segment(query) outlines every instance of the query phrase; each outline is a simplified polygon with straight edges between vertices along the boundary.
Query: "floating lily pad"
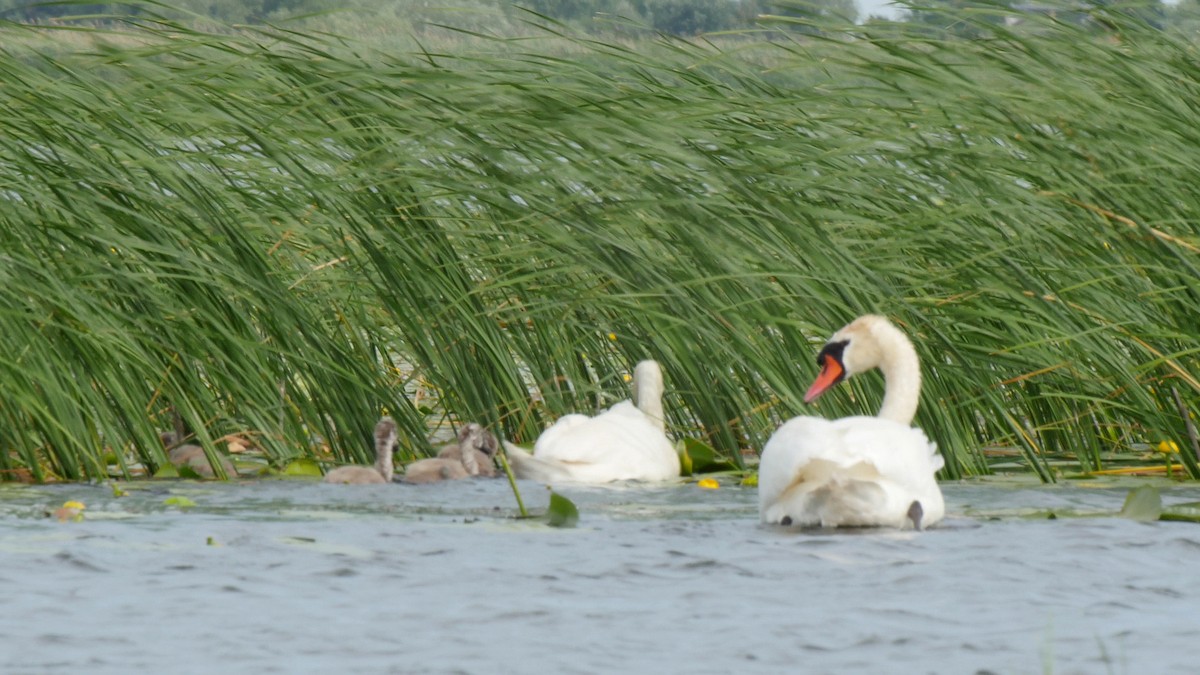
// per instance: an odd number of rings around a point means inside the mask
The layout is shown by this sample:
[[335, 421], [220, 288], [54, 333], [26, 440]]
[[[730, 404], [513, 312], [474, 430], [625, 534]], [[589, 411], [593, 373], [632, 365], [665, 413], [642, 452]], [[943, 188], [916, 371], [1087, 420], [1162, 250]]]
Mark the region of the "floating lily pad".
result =
[[185, 465], [178, 467], [178, 474], [180, 478], [200, 480], [204, 479], [192, 466]]
[[1123, 517], [1139, 521], [1155, 521], [1160, 519], [1163, 509], [1161, 495], [1159, 489], [1153, 486], [1143, 485], [1131, 491], [1126, 499], [1119, 515]]
[[[737, 466], [726, 458], [719, 455], [713, 447], [702, 441], [694, 438], [686, 438], [682, 440], [681, 464], [686, 465], [682, 475], [691, 475], [695, 473], [709, 473], [713, 472], [737, 470]], [[686, 456], [687, 461], [683, 461]]]
[[571, 500], [551, 490], [549, 505], [547, 511], [547, 521], [550, 526], [570, 528], [577, 525], [579, 518], [579, 513], [575, 504]]
[[283, 472], [283, 476], [298, 477], [319, 477], [323, 476], [320, 466], [313, 460], [305, 458], [301, 458], [290, 462], [285, 468]]
[[686, 439], [677, 442], [675, 447], [680, 460], [681, 472], [681, 476], [690, 476], [693, 472], [693, 462], [686, 448]]
[[175, 478], [179, 478], [180, 476], [179, 470], [172, 464], [164, 464], [153, 474], [153, 478], [158, 479]]
[[196, 506], [196, 503], [190, 498], [182, 496], [172, 496], [163, 501], [164, 505], [177, 507], [181, 509], [187, 509]]

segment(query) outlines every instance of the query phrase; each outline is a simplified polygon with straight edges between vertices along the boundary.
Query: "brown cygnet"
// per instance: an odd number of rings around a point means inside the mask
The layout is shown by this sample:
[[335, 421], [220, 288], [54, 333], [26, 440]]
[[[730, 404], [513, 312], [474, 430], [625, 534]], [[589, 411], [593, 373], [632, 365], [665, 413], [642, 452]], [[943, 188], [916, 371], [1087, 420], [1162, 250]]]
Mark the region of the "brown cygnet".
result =
[[[493, 435], [477, 423], [469, 423], [459, 431], [457, 444], [446, 447], [440, 452], [438, 457], [419, 460], [406, 467], [403, 481], [407, 483], [429, 483], [447, 480], [457, 480], [479, 475], [494, 476], [495, 470], [491, 455], [486, 453], [490, 443], [492, 454], [496, 451], [497, 443]], [[462, 451], [470, 448], [470, 452]]]
[[[215, 478], [216, 474], [201, 446], [189, 443], [171, 447], [177, 440], [174, 432], [160, 433], [160, 439], [168, 449], [168, 458], [173, 465], [179, 468], [188, 467], [201, 477], [207, 479]], [[235, 479], [238, 475], [237, 470], [230, 460], [223, 456], [218, 457], [226, 477]]]
[[367, 484], [390, 483], [394, 474], [393, 459], [393, 452], [397, 439], [397, 430], [395, 422], [389, 416], [384, 416], [378, 421], [374, 432], [376, 459], [374, 466], [345, 466], [336, 468], [325, 475], [324, 482], [339, 484]]

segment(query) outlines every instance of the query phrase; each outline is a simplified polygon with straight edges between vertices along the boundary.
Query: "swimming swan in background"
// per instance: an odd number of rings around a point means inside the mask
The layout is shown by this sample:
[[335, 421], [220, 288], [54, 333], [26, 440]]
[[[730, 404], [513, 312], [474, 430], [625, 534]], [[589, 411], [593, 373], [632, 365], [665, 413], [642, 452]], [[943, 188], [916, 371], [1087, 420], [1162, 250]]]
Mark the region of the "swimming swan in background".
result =
[[[430, 483], [448, 480], [458, 480], [480, 475], [493, 476], [495, 472], [492, 456], [488, 454], [489, 445], [494, 453], [498, 447], [495, 437], [478, 423], [470, 423], [460, 428], [457, 444], [444, 448], [437, 457], [419, 460], [407, 466], [402, 480], [406, 483]], [[483, 473], [489, 469], [491, 473]]]
[[885, 377], [885, 395], [878, 417], [857, 416], [831, 420], [815, 417], [796, 417], [786, 422], [771, 437], [763, 448], [759, 469], [760, 516], [764, 523], [802, 526], [923, 528], [937, 523], [944, 515], [944, 499], [933, 474], [945, 463], [923, 431], [910, 425], [917, 409], [921, 380], [919, 360], [910, 340], [883, 316], [869, 315], [859, 317], [833, 335], [816, 357], [821, 371], [804, 398], [807, 404], [842, 380], [877, 367]]
[[325, 475], [324, 482], [339, 484], [358, 484], [391, 483], [393, 476], [393, 452], [397, 439], [397, 430], [395, 422], [389, 417], [385, 416], [380, 419], [375, 428], [374, 433], [376, 460], [373, 467], [359, 466], [345, 466], [334, 469]]
[[677, 478], [681, 472], [679, 458], [672, 443], [666, 436], [662, 399], [664, 388], [661, 370], [657, 361], [645, 360], [636, 365], [633, 376], [634, 401], [622, 401], [594, 417], [578, 414], [565, 415], [541, 434], [535, 443], [532, 454], [510, 443], [504, 443], [516, 477], [546, 482], [604, 483], [623, 480], [659, 481]]

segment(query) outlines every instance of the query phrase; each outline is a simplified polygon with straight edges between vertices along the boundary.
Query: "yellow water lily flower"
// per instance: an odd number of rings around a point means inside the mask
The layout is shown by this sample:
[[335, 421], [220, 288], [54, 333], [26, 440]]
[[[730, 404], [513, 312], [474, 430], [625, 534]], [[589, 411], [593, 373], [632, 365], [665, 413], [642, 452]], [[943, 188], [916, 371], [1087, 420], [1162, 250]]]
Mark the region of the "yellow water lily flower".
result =
[[610, 341], [615, 341], [617, 340], [617, 336], [614, 332], [609, 332], [607, 336]]
[[719, 484], [717, 480], [710, 478], [705, 478], [698, 481], [697, 484], [698, 487], [706, 489], [719, 489]]
[[82, 511], [87, 507], [81, 502], [72, 500], [66, 502], [59, 508], [55, 510], [53, 514], [55, 518], [61, 522], [72, 521], [80, 522], [83, 518]]
[[1173, 440], [1163, 440], [1155, 447], [1159, 452], [1166, 453], [1178, 453], [1179, 451], [1178, 445]]

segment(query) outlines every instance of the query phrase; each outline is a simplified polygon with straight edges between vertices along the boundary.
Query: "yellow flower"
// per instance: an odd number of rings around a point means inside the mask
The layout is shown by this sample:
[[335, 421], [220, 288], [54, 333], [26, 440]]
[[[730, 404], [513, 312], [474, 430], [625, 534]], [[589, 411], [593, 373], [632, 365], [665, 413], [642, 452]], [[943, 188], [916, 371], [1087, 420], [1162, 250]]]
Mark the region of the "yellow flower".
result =
[[1166, 453], [1178, 453], [1179, 451], [1178, 445], [1173, 440], [1163, 440], [1155, 447], [1159, 452]]
[[87, 507], [81, 502], [72, 500], [66, 502], [52, 514], [61, 522], [65, 522], [69, 520], [74, 521], [81, 521], [83, 517], [81, 512]]
[[622, 374], [623, 380], [623, 381], [627, 383], [631, 381], [632, 380], [632, 376], [626, 373]]
[[709, 478], [705, 478], [698, 481], [697, 484], [698, 487], [706, 489], [719, 489], [719, 483], [715, 479]]
[[617, 340], [617, 336], [615, 333], [611, 332], [607, 336], [610, 341], [615, 341]]

